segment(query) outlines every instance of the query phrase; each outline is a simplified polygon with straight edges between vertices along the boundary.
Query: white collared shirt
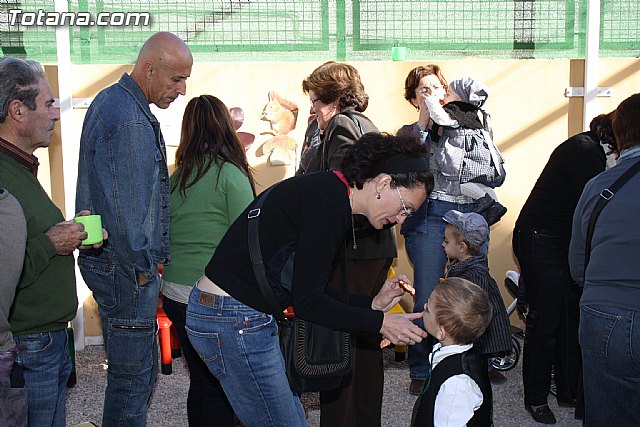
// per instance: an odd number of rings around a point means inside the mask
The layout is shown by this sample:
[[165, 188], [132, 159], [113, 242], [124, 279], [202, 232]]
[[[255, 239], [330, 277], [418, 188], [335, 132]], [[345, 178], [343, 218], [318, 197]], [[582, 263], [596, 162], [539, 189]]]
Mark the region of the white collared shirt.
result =
[[[473, 417], [474, 413], [482, 404], [483, 400], [483, 396], [479, 387], [472, 378], [465, 374], [459, 374], [451, 377], [444, 382], [440, 388], [436, 397], [434, 413], [434, 427], [459, 427], [466, 426], [468, 421]], [[434, 351], [429, 355], [430, 362], [433, 358], [432, 367], [434, 370], [438, 363], [449, 356], [465, 352], [473, 347], [473, 344], [463, 345], [456, 345], [442, 346], [439, 342], [434, 347]]]

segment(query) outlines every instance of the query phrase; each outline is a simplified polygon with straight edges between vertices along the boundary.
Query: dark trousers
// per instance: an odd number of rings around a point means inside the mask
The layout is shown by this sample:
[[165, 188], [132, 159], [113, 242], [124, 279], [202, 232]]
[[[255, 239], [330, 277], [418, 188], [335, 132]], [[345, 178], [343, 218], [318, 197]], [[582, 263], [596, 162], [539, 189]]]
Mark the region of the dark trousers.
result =
[[576, 399], [578, 381], [581, 371], [581, 356], [578, 342], [579, 302], [581, 291], [570, 275], [568, 260], [568, 239], [541, 228], [516, 226], [513, 238], [514, 252], [519, 262], [524, 282], [529, 311], [527, 318], [523, 357], [523, 379], [525, 404], [536, 406], [546, 404], [549, 391], [552, 367], [554, 371], [558, 400]]
[[[381, 333], [357, 332], [352, 334], [353, 340], [353, 368], [350, 375], [346, 376], [338, 389], [320, 393], [320, 427], [349, 427], [354, 426], [379, 427], [381, 423], [382, 401], [384, 382], [384, 375], [382, 353], [380, 347]], [[372, 260], [349, 260], [347, 269], [348, 279], [348, 288], [350, 293], [374, 296], [378, 293], [385, 281], [392, 259], [376, 259]], [[337, 266], [332, 274], [332, 283], [340, 283], [341, 266]]]
[[163, 296], [163, 309], [175, 327], [178, 334], [182, 352], [189, 368], [190, 382], [187, 400], [187, 409], [189, 426], [211, 426], [234, 427], [234, 412], [218, 380], [212, 375], [191, 344], [185, 330], [185, 325], [187, 305]]

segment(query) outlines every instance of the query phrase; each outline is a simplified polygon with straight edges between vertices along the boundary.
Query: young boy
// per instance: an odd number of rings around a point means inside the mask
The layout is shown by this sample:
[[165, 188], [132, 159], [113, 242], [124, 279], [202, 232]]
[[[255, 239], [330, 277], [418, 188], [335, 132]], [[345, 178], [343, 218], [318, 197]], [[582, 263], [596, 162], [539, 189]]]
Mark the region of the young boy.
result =
[[482, 288], [489, 296], [493, 311], [493, 317], [486, 331], [475, 343], [481, 354], [489, 357], [493, 354], [511, 350], [511, 329], [508, 317], [497, 283], [491, 276], [489, 272], [487, 256], [480, 254], [480, 247], [489, 239], [489, 226], [483, 217], [476, 213], [463, 213], [452, 210], [447, 212], [443, 218], [448, 224], [445, 230], [443, 245], [444, 250], [450, 262], [446, 277], [458, 277], [466, 279]]
[[429, 357], [431, 367], [431, 371], [413, 410], [411, 425], [415, 427], [438, 426], [458, 427], [470, 424], [476, 426], [491, 426], [490, 398], [485, 397], [487, 385], [481, 378], [486, 367], [473, 343], [485, 330], [491, 319], [491, 307], [487, 294], [477, 286], [466, 280], [459, 278], [448, 278], [435, 287], [424, 307], [423, 319], [426, 331], [438, 341]]
[[[508, 210], [497, 201], [497, 197], [493, 189], [501, 185], [505, 180], [504, 159], [493, 142], [493, 134], [490, 115], [484, 106], [488, 97], [488, 90], [484, 84], [469, 77], [453, 80], [449, 85], [442, 106], [436, 96], [426, 96], [425, 101], [431, 118], [437, 126], [434, 126], [432, 139], [434, 143], [433, 158], [438, 167], [438, 172], [435, 177], [439, 186], [452, 195], [461, 194], [474, 199], [477, 204], [476, 212], [485, 212], [489, 225], [495, 224]], [[482, 113], [482, 121], [478, 114]]]

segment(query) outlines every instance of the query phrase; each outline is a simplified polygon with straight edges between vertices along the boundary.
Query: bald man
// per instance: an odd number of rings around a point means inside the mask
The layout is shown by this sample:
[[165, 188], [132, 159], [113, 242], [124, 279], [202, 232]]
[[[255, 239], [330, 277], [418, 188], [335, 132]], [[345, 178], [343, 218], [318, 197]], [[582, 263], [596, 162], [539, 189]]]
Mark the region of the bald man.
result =
[[79, 268], [98, 305], [108, 363], [108, 370], [102, 426], [145, 426], [148, 401], [153, 388], [157, 371], [156, 310], [159, 288], [158, 263], [170, 264], [169, 245], [169, 179], [165, 146], [159, 123], [148, 106], [152, 103], [162, 109], [166, 108], [180, 95], [184, 95], [193, 60], [187, 45], [174, 34], [163, 32], [154, 35], [143, 45], [131, 74], [124, 74], [117, 83], [101, 91], [91, 104], [85, 117], [81, 137], [76, 200], [78, 211], [86, 209], [102, 216], [103, 225], [111, 237], [101, 250], [82, 250], [78, 259]]

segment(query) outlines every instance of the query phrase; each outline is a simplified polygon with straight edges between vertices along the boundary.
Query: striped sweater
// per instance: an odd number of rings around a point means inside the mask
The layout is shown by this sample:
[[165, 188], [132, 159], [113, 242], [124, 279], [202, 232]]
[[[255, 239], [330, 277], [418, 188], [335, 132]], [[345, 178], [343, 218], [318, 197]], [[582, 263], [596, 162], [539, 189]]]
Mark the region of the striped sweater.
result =
[[511, 329], [505, 306], [496, 282], [491, 276], [489, 272], [487, 257], [484, 255], [478, 255], [463, 261], [453, 261], [448, 270], [447, 277], [459, 277], [470, 281], [478, 285], [488, 294], [493, 312], [492, 320], [484, 333], [474, 343], [479, 349], [481, 354], [490, 354], [502, 352], [510, 350], [511, 346]]

